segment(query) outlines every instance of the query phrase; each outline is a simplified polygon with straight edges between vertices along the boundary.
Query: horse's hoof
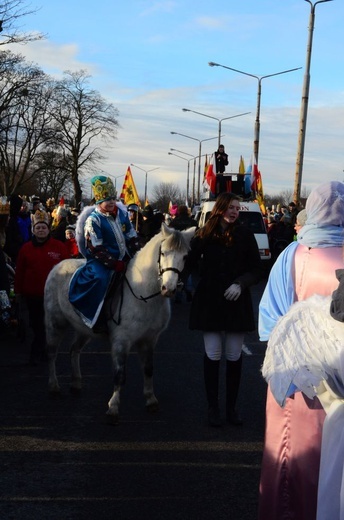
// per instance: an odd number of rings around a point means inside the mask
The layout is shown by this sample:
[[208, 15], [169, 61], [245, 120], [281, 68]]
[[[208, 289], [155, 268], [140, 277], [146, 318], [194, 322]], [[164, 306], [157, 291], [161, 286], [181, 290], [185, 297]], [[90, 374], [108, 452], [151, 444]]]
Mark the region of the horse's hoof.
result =
[[61, 391], [59, 390], [50, 390], [49, 393], [49, 398], [53, 400], [57, 400], [62, 398]]
[[81, 392], [81, 388], [79, 388], [71, 386], [70, 389], [70, 393], [75, 396], [80, 396]]
[[156, 413], [160, 412], [160, 407], [158, 402], [157, 401], [146, 405], [146, 411], [149, 413]]
[[119, 423], [119, 416], [118, 414], [114, 414], [107, 412], [106, 414], [107, 424], [112, 426], [120, 424]]

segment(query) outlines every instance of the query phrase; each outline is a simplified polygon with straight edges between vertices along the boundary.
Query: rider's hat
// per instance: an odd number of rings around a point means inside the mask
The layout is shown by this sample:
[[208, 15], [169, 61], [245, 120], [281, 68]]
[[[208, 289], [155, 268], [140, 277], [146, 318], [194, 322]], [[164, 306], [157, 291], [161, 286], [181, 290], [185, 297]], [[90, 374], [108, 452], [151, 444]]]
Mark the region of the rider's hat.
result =
[[116, 198], [116, 191], [113, 183], [111, 179], [107, 177], [101, 175], [97, 175], [91, 179], [92, 189], [94, 195], [95, 203], [98, 204], [112, 198]]

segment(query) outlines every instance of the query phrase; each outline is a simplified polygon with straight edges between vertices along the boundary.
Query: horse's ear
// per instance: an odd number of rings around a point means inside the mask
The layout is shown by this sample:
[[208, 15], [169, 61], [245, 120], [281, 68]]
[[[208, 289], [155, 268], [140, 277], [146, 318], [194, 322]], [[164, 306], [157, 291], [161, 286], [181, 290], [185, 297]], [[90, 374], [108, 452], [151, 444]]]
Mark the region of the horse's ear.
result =
[[161, 225], [161, 231], [164, 237], [166, 237], [172, 234], [173, 233], [173, 229], [169, 228], [164, 222]]
[[182, 232], [185, 238], [188, 243], [189, 244], [191, 240], [194, 235], [197, 228], [195, 227], [191, 227], [193, 228], [187, 228], [189, 229], [185, 230]]

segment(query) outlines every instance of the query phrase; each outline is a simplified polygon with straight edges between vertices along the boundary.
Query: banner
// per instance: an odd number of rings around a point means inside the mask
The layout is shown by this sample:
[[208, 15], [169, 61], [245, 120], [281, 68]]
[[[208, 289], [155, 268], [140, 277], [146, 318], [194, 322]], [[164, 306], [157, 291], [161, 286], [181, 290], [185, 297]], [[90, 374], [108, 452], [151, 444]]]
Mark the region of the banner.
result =
[[125, 205], [133, 204], [141, 205], [135, 185], [131, 171], [130, 166], [128, 166], [120, 197], [123, 201]]

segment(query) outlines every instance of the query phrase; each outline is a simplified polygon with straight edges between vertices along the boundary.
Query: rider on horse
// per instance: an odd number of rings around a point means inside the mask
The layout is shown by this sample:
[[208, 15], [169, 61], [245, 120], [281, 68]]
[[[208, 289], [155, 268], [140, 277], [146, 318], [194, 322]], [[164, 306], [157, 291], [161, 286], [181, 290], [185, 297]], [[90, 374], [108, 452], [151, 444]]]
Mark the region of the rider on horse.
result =
[[87, 217], [82, 230], [82, 237], [79, 236], [79, 248], [86, 258], [86, 263], [76, 271], [71, 281], [69, 291], [69, 299], [85, 324], [96, 332], [103, 332], [106, 328], [105, 320], [100, 315], [106, 295], [120, 273], [125, 272], [127, 263], [132, 256], [130, 252], [137, 241], [137, 234], [129, 220], [128, 213], [116, 204], [116, 190], [110, 178], [98, 175], [92, 178], [91, 182], [95, 201], [95, 206], [85, 209]]

